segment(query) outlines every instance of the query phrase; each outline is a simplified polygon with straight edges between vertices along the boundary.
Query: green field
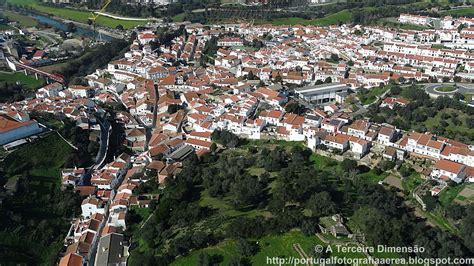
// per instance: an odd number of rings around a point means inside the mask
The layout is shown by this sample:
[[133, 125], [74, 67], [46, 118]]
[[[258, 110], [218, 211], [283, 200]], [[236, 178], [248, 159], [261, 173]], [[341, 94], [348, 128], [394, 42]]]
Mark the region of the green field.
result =
[[[91, 13], [87, 11], [84, 11], [67, 8], [62, 8], [50, 6], [42, 5], [38, 1], [34, 0], [7, 0], [8, 3], [33, 9], [37, 11], [59, 17], [65, 19], [76, 21], [82, 23], [87, 23]], [[120, 20], [112, 18], [100, 16], [96, 21], [97, 25], [106, 26], [104, 27], [114, 28], [119, 25], [121, 25], [126, 29], [132, 28], [136, 26], [144, 24], [144, 21], [124, 20]]]
[[269, 20], [257, 20], [256, 23], [263, 24], [270, 23], [274, 25], [308, 25], [323, 26], [327, 26], [336, 24], [341, 23], [346, 23], [352, 20], [352, 14], [350, 10], [344, 10], [333, 14], [331, 14], [321, 18], [310, 20], [297, 17], [281, 18]]
[[443, 13], [443, 15], [449, 15], [459, 17], [464, 16], [469, 17], [473, 17], [474, 15], [474, 7], [469, 7], [471, 8], [466, 8], [460, 9], [450, 10]]
[[6, 83], [9, 84], [14, 84], [18, 83], [28, 88], [32, 89], [40, 87], [44, 85], [44, 79], [41, 78], [37, 80], [34, 75], [32, 76], [27, 76], [23, 74], [25, 73], [19, 72], [14, 73], [8, 72], [0, 72], [0, 84]]
[[3, 12], [4, 16], [13, 21], [17, 21], [21, 26], [26, 27], [33, 27], [37, 25], [38, 24], [36, 20], [28, 16], [23, 15], [13, 12], [9, 11], [5, 11]]

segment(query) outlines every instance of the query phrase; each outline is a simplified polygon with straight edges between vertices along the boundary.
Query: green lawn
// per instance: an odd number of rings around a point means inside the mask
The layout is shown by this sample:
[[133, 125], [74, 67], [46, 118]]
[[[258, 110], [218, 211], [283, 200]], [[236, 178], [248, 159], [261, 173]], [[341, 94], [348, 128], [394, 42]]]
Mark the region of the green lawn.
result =
[[16, 84], [18, 81], [18, 83], [23, 85], [27, 88], [34, 89], [34, 88], [38, 88], [44, 85], [44, 79], [41, 78], [37, 80], [34, 75], [30, 76], [26, 76], [23, 72], [0, 72], [0, 83]]
[[358, 175], [358, 176], [366, 180], [370, 180], [372, 182], [376, 183], [385, 179], [389, 174], [388, 172], [382, 172], [380, 175], [376, 174], [374, 170], [372, 169], [369, 171]]
[[352, 12], [348, 10], [344, 10], [333, 14], [331, 14], [321, 18], [311, 20], [309, 19], [305, 19], [297, 17], [281, 18], [274, 19], [270, 20], [257, 20], [257, 23], [262, 24], [270, 23], [274, 25], [308, 25], [323, 26], [327, 26], [340, 23], [346, 23], [352, 20]]
[[365, 90], [360, 90], [357, 92], [357, 96], [364, 105], [370, 104], [376, 101], [378, 96], [380, 96], [390, 88], [385, 87], [381, 88], [379, 87], [375, 87]]
[[440, 87], [435, 89], [436, 91], [445, 92], [452, 92], [456, 90], [457, 89], [453, 86], [443, 86], [445, 87]]
[[404, 190], [410, 193], [412, 192], [414, 188], [423, 183], [424, 181], [420, 176], [420, 174], [415, 172], [411, 175], [404, 179], [403, 178], [402, 185], [404, 189]]
[[38, 23], [36, 20], [28, 16], [23, 15], [13, 12], [9, 11], [5, 11], [3, 12], [4, 16], [13, 21], [17, 21], [21, 26], [28, 27], [33, 27], [37, 25]]
[[452, 201], [457, 197], [460, 192], [464, 189], [465, 185], [457, 185], [455, 186], [451, 186], [444, 189], [439, 195], [439, 200], [441, 204], [445, 207], [451, 204]]
[[[7, 2], [15, 5], [27, 7], [35, 10], [40, 12], [60, 17], [66, 19], [75, 21], [83, 23], [87, 23], [91, 13], [87, 11], [84, 11], [67, 8], [62, 8], [50, 6], [43, 5], [35, 0], [7, 0]], [[97, 25], [106, 26], [104, 27], [114, 28], [119, 25], [121, 25], [126, 29], [132, 28], [136, 26], [144, 24], [144, 21], [125, 20], [121, 20], [115, 19], [108, 17], [100, 16], [96, 21]]]

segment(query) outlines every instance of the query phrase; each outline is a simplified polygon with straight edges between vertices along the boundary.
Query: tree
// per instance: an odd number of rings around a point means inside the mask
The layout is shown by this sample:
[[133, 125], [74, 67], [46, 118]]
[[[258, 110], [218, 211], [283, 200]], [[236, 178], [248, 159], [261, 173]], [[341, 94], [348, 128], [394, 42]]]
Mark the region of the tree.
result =
[[115, 28], [118, 30], [123, 31], [124, 29], [124, 27], [120, 24], [118, 24]]
[[309, 199], [306, 203], [306, 208], [310, 209], [313, 217], [322, 217], [335, 214], [336, 210], [336, 205], [331, 198], [330, 194], [328, 192], [324, 191], [325, 192], [314, 193]]
[[218, 147], [217, 146], [215, 142], [214, 141], [211, 145], [210, 150], [212, 154], [213, 152], [213, 155], [216, 151]]
[[274, 82], [277, 83], [281, 83], [283, 80], [280, 74], [279, 74], [275, 77]]
[[285, 111], [289, 113], [293, 113], [298, 115], [302, 115], [306, 110], [306, 108], [302, 105], [295, 101], [292, 101], [285, 106]]
[[458, 204], [456, 203], [451, 203], [450, 205], [445, 208], [445, 216], [448, 218], [455, 220], [459, 220], [465, 216], [466, 214], [466, 207]]
[[455, 92], [453, 96], [453, 99], [457, 100], [455, 101], [465, 100], [465, 96], [461, 93], [457, 92]]
[[301, 227], [301, 231], [307, 236], [313, 236], [317, 231], [317, 223], [313, 221], [307, 219], [303, 221]]
[[247, 239], [239, 238], [236, 242], [236, 249], [238, 253], [241, 257], [250, 257], [254, 255], [258, 252], [258, 246], [255, 242], [246, 240]]
[[334, 63], [338, 63], [340, 59], [338, 55], [333, 53], [332, 55], [331, 53], [330, 60], [330, 61]]
[[437, 199], [429, 194], [429, 192], [426, 193], [426, 194], [422, 196], [422, 199], [425, 204], [426, 208], [427, 211], [431, 211], [435, 209], [437, 207], [438, 203]]
[[183, 106], [178, 104], [170, 104], [169, 106], [168, 104], [168, 108], [167, 110], [169, 114], [173, 114], [177, 112], [179, 110], [183, 109]]
[[258, 79], [253, 73], [251, 70], [246, 77], [247, 80], [254, 80]]
[[349, 171], [357, 168], [357, 162], [355, 160], [349, 159], [344, 159], [341, 164], [341, 168], [345, 171], [343, 172], [349, 172]]
[[404, 164], [400, 167], [399, 172], [402, 177], [406, 177], [410, 176], [413, 171], [413, 169], [409, 167], [408, 167]]
[[66, 31], [69, 32], [75, 32], [76, 30], [76, 25], [72, 22], [70, 22], [66, 24], [66, 28], [67, 26]]
[[234, 196], [234, 204], [237, 206], [244, 207], [250, 204], [258, 204], [262, 198], [264, 194], [264, 188], [260, 182], [255, 177], [247, 176], [246, 177], [237, 179], [235, 183], [231, 187], [231, 191]]
[[464, 244], [468, 247], [471, 252], [474, 252], [474, 227], [472, 226], [474, 223], [474, 205], [472, 204], [467, 207], [466, 211], [466, 215], [462, 220], [460, 228], [460, 234], [464, 240]]
[[386, 160], [382, 160], [380, 163], [380, 168], [382, 171], [386, 171], [394, 168], [395, 166], [395, 162]]

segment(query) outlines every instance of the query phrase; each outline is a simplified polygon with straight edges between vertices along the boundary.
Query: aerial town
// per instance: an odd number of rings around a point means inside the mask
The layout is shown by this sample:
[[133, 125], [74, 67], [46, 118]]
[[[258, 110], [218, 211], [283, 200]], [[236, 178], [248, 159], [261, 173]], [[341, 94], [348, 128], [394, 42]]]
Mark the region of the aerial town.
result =
[[[399, 187], [406, 176], [401, 169], [407, 165], [423, 182], [412, 194], [418, 207], [425, 211], [429, 208], [424, 193], [437, 198], [454, 188], [468, 189], [469, 184], [474, 182], [474, 145], [472, 133], [458, 137], [419, 127], [401, 127], [399, 122], [392, 119], [374, 119], [377, 115], [370, 112], [402, 114], [404, 109], [417, 104], [417, 100], [397, 91], [413, 90], [426, 93], [430, 102], [449, 97], [460, 108], [474, 108], [474, 23], [474, 17], [434, 17], [403, 13], [397, 19], [397, 24], [416, 25], [421, 29], [394, 29], [382, 26], [345, 24], [326, 26], [254, 24], [250, 22], [205, 25], [197, 23], [150, 22], [136, 29], [132, 40], [123, 53], [92, 73], [80, 78], [82, 83], [66, 84], [63, 76], [35, 70], [35, 62], [48, 59], [43, 49], [31, 47], [27, 56], [17, 59], [7, 54], [0, 57], [12, 71], [44, 77], [48, 83], [24, 99], [0, 103], [0, 143], [7, 155], [41, 140], [56, 130], [40, 118], [60, 116], [90, 135], [89, 139], [96, 147], [92, 166], [63, 165], [60, 174], [62, 190], [72, 189], [81, 196], [80, 211], [68, 219], [69, 228], [60, 233], [65, 237], [57, 262], [61, 265], [127, 265], [134, 239], [128, 232], [137, 226], [129, 224], [128, 212], [149, 209], [161, 204], [163, 193], [141, 189], [146, 183], [153, 182], [163, 189], [184, 170], [188, 158], [195, 156], [203, 161], [209, 155], [229, 152], [237, 146], [216, 142], [216, 135], [227, 133], [252, 143], [269, 142], [299, 143], [316, 154], [339, 161], [352, 161], [372, 169], [391, 163], [390, 178], [378, 180], [376, 186]], [[19, 180], [11, 178], [4, 186], [0, 199], [4, 200], [17, 194]], [[161, 26], [176, 33], [168, 42], [157, 45], [161, 33], [155, 30]], [[6, 41], [14, 34], [5, 29], [0, 35]], [[72, 150], [80, 149], [58, 133]], [[376, 91], [370, 100], [362, 99], [364, 95]], [[345, 228], [341, 217], [337, 215], [337, 224]], [[114, 144], [118, 135], [120, 147]]]

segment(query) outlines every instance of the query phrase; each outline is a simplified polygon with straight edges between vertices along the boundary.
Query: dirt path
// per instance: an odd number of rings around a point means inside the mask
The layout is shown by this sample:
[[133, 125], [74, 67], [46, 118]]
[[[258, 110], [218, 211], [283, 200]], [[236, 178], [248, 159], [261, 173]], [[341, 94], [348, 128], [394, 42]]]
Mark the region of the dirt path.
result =
[[300, 244], [298, 243], [294, 244], [293, 243], [293, 247], [297, 253], [298, 253], [301, 258], [305, 259], [307, 263], [305, 264], [308, 266], [312, 265], [310, 258], [305, 252], [302, 248]]

